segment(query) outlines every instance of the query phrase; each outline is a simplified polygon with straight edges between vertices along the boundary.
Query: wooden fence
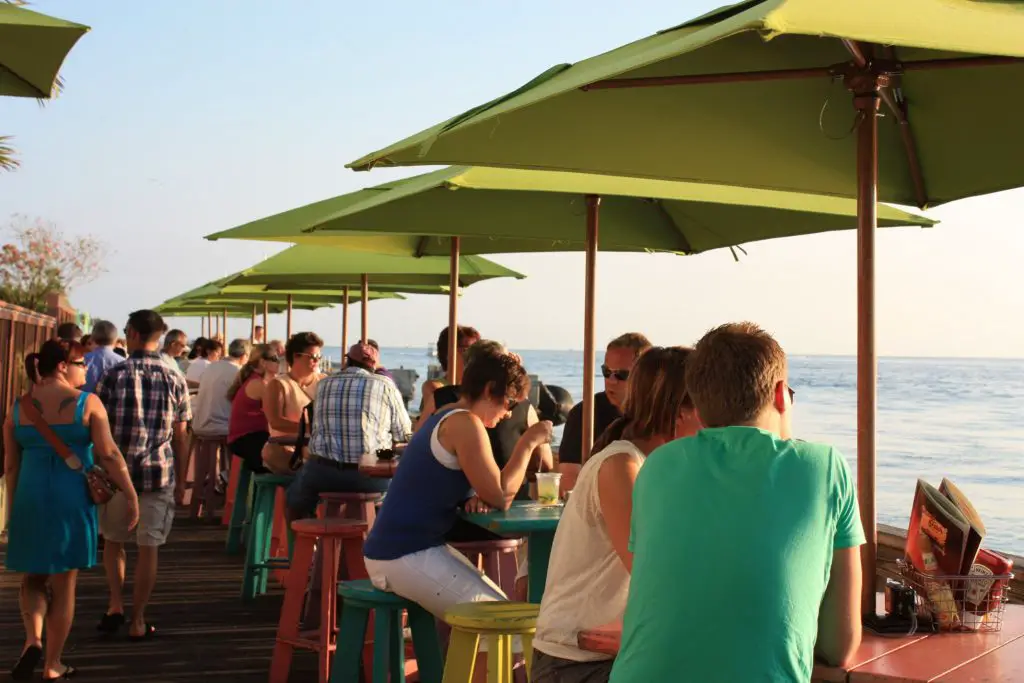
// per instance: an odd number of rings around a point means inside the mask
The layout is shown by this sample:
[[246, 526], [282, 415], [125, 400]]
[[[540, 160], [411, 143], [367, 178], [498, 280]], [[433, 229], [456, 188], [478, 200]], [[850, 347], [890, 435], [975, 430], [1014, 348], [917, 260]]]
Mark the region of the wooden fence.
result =
[[[58, 322], [57, 318], [0, 301], [0, 425], [4, 421], [15, 400], [27, 391], [28, 381], [24, 368], [25, 356], [37, 350], [43, 342], [53, 336]], [[4, 529], [7, 520], [5, 485], [3, 478], [4, 447], [0, 438], [0, 532]], [[56, 312], [64, 319], [68, 310], [59, 308]]]

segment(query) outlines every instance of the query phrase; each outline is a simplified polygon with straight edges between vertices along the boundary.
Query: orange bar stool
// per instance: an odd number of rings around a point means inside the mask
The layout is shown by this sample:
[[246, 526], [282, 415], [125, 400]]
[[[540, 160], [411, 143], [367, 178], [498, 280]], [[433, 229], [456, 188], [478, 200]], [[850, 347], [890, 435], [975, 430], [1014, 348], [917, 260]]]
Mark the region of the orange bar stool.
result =
[[514, 592], [517, 569], [517, 552], [523, 544], [523, 538], [502, 538], [490, 540], [450, 543], [449, 545], [467, 557], [469, 561], [480, 569], [510, 598]]
[[[330, 666], [337, 630], [337, 605], [339, 565], [344, 557], [347, 574], [356, 578], [368, 578], [363, 561], [362, 547], [367, 529], [366, 522], [337, 518], [296, 520], [290, 527], [295, 537], [295, 547], [288, 575], [270, 671], [269, 683], [287, 683], [294, 649], [300, 648], [316, 652], [319, 666], [319, 683], [329, 683]], [[321, 549], [323, 571], [321, 575], [320, 627], [314, 631], [300, 631], [303, 605], [315, 548], [318, 544]]]
[[193, 461], [194, 465], [194, 475], [190, 505], [190, 516], [194, 519], [199, 518], [201, 513], [209, 520], [214, 519], [215, 515], [215, 491], [219, 474], [218, 459], [221, 453], [227, 453], [226, 441], [225, 437], [206, 437], [193, 435], [194, 453]]

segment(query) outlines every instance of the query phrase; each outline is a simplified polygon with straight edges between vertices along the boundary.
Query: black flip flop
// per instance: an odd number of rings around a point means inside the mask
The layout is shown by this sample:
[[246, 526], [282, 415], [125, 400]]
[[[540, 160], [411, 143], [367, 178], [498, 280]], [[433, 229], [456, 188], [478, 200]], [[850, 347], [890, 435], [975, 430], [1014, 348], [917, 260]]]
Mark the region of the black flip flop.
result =
[[126, 620], [123, 613], [110, 613], [103, 616], [97, 626], [97, 630], [106, 634], [114, 634], [124, 625]]
[[55, 677], [43, 677], [42, 680], [45, 681], [55, 681], [69, 679], [73, 678], [77, 673], [77, 669], [70, 665], [66, 665], [65, 671], [59, 676]]
[[147, 640], [153, 637], [156, 632], [156, 627], [146, 622], [144, 633], [140, 635], [128, 635], [128, 640], [132, 642], [139, 642]]
[[20, 681], [29, 680], [42, 658], [43, 653], [41, 647], [37, 646], [30, 646], [24, 650], [15, 666], [11, 669], [11, 678], [16, 681]]

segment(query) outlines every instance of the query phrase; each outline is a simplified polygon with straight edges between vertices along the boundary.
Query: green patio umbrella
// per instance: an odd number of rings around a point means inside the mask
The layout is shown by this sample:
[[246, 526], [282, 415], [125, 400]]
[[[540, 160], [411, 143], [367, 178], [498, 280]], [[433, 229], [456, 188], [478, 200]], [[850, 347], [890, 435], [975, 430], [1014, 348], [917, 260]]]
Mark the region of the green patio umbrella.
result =
[[[866, 534], [865, 568], [873, 577], [876, 549], [875, 470], [876, 357], [874, 325], [874, 234], [877, 200], [923, 207], [1024, 185], [1024, 137], [1019, 135], [1019, 113], [1024, 107], [1024, 90], [1016, 86], [1024, 75], [1024, 3], [993, 0], [747, 0], [726, 7], [582, 62], [555, 66], [518, 89], [353, 163], [352, 167], [453, 163], [605, 173], [811, 192], [858, 198], [858, 487]], [[864, 581], [864, 612], [874, 613], [874, 581]]]
[[10, 3], [0, 2], [0, 96], [28, 97], [46, 99], [52, 95], [59, 70], [67, 55], [79, 39], [90, 29], [86, 26], [41, 14]]
[[439, 293], [444, 286], [458, 285], [449, 292], [450, 306], [457, 306], [457, 288], [494, 278], [511, 277], [522, 279], [524, 275], [478, 256], [462, 257], [457, 263], [459, 276], [454, 279], [451, 259], [435, 257], [420, 258], [297, 244], [230, 278], [226, 284], [232, 286], [258, 285], [269, 288], [321, 289], [325, 287], [340, 288], [347, 292], [350, 287], [359, 286], [364, 304], [361, 311], [361, 338], [365, 343], [368, 332], [368, 312], [365, 304], [369, 298], [371, 278], [375, 288], [394, 292]]
[[[601, 249], [617, 251], [655, 250], [690, 254], [762, 239], [855, 228], [856, 204], [852, 199], [727, 186], [588, 174], [477, 167], [452, 167], [354, 192], [265, 218], [209, 237], [333, 244], [350, 251], [367, 250], [417, 256], [425, 255], [588, 250], [584, 339], [583, 453], [588, 453], [592, 439], [592, 406], [595, 370], [594, 310], [596, 254], [588, 248], [588, 229], [582, 217], [591, 210], [594, 220], [600, 196]], [[880, 211], [882, 225], [934, 225], [926, 218], [883, 205]], [[449, 368], [454, 368], [455, 336], [449, 335]], [[449, 324], [453, 327], [456, 313], [452, 306]]]

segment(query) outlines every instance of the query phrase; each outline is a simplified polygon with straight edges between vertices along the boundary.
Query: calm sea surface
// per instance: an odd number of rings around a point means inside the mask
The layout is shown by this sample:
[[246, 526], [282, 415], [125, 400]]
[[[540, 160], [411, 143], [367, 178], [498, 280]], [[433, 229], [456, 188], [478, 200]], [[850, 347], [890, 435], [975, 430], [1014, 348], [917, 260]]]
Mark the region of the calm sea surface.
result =
[[[981, 513], [988, 530], [987, 547], [1024, 555], [1024, 360], [885, 358], [879, 363], [878, 466], [878, 505], [880, 521], [906, 528], [917, 477], [937, 485], [944, 475], [960, 485]], [[856, 397], [855, 358], [842, 357], [790, 357], [790, 381], [797, 393], [794, 421], [795, 434], [804, 439], [832, 443], [846, 455], [854, 472], [856, 467]], [[582, 394], [582, 353], [574, 351], [525, 351], [521, 353], [528, 370], [548, 384], [563, 386], [579, 401]], [[431, 359], [424, 349], [383, 349], [382, 361], [388, 368], [415, 368], [422, 382]], [[326, 354], [338, 360], [338, 348], [327, 348]]]

